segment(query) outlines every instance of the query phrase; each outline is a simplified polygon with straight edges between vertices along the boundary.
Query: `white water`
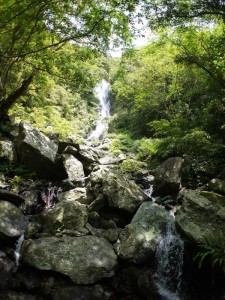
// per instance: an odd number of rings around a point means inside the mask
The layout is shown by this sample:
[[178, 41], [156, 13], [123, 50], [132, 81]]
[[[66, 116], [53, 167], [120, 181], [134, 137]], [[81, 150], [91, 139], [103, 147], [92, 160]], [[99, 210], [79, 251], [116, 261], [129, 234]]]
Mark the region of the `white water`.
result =
[[17, 266], [19, 265], [20, 251], [22, 244], [24, 240], [24, 235], [21, 235], [19, 239], [17, 240], [16, 247], [15, 252], [14, 250], [16, 261], [16, 266]]
[[107, 81], [103, 79], [98, 84], [95, 88], [94, 90], [94, 94], [95, 94], [99, 101], [99, 118], [96, 123], [96, 127], [94, 131], [92, 132], [88, 138], [90, 140], [94, 140], [101, 139], [104, 133], [107, 128], [107, 119], [110, 115], [110, 110], [109, 91], [110, 85]]
[[159, 294], [165, 298], [162, 299], [169, 300], [180, 300], [181, 298], [179, 297], [181, 289], [182, 279], [183, 260], [184, 248], [184, 244], [177, 233], [175, 227], [175, 222], [173, 217], [170, 222], [168, 222], [165, 235], [161, 239], [158, 245], [156, 253], [157, 265], [157, 269], [154, 275], [154, 280], [156, 285], [158, 289]]

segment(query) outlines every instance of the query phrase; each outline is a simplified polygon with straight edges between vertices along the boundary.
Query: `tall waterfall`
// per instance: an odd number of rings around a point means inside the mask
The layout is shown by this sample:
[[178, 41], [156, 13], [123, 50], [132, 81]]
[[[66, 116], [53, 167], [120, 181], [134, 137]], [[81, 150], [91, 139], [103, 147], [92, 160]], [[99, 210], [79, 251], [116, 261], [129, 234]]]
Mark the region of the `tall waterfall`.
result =
[[97, 85], [94, 90], [94, 94], [95, 94], [99, 101], [99, 118], [96, 123], [96, 127], [94, 131], [92, 132], [88, 138], [90, 140], [101, 139], [103, 136], [104, 132], [107, 128], [107, 123], [106, 118], [110, 116], [110, 110], [109, 91], [110, 85], [107, 81], [103, 79]]
[[157, 265], [156, 271], [154, 275], [154, 280], [156, 285], [158, 289], [159, 294], [165, 298], [162, 299], [171, 300], [180, 300], [179, 296], [181, 287], [183, 263], [184, 245], [183, 241], [181, 240], [176, 231], [174, 218], [171, 218], [171, 222], [168, 222], [165, 234], [161, 239], [158, 245], [156, 253]]

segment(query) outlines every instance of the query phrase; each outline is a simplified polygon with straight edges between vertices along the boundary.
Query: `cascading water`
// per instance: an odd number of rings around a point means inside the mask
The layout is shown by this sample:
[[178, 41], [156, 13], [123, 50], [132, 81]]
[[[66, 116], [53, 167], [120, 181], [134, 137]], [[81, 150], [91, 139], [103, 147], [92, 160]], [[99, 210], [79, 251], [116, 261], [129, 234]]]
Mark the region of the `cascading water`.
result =
[[94, 90], [94, 94], [95, 94], [99, 101], [99, 118], [96, 123], [96, 127], [94, 131], [92, 132], [88, 138], [90, 140], [94, 140], [101, 139], [107, 127], [107, 123], [106, 120], [110, 115], [110, 108], [109, 93], [110, 85], [107, 81], [103, 79], [98, 84], [95, 88]]
[[19, 264], [20, 255], [20, 251], [22, 244], [24, 240], [24, 235], [25, 234], [21, 235], [19, 239], [17, 240], [16, 247], [15, 252], [14, 250], [16, 261], [16, 266], [20, 265]]
[[184, 244], [180, 238], [176, 231], [174, 218], [171, 218], [171, 221], [168, 222], [165, 234], [161, 239], [158, 245], [156, 253], [157, 264], [157, 268], [153, 278], [158, 289], [159, 294], [165, 298], [162, 299], [169, 300], [180, 300], [179, 296], [181, 291], [182, 275], [183, 264]]

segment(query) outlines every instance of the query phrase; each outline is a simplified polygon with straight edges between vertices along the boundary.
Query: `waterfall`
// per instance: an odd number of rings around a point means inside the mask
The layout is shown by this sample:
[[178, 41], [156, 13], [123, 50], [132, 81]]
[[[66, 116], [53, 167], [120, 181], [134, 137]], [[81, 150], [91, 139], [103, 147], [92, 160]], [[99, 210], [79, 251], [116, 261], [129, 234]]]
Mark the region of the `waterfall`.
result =
[[110, 110], [109, 91], [110, 85], [107, 81], [103, 79], [97, 85], [94, 90], [94, 94], [95, 94], [99, 101], [99, 118], [96, 123], [96, 127], [94, 131], [92, 132], [88, 138], [90, 140], [101, 139], [104, 133], [104, 132], [107, 128], [107, 123], [106, 118], [110, 116]]
[[20, 251], [22, 244], [24, 240], [24, 235], [25, 234], [21, 235], [19, 239], [17, 240], [16, 244], [16, 248], [14, 252], [15, 254], [16, 262], [16, 266], [17, 266], [19, 265]]
[[161, 239], [158, 245], [156, 253], [157, 266], [156, 271], [154, 275], [154, 280], [156, 285], [158, 289], [159, 294], [165, 298], [162, 299], [171, 300], [180, 300], [179, 294], [180, 294], [182, 278], [183, 261], [184, 247], [184, 243], [180, 238], [176, 231], [175, 224], [175, 219], [171, 217], [171, 221], [168, 222], [165, 234]]

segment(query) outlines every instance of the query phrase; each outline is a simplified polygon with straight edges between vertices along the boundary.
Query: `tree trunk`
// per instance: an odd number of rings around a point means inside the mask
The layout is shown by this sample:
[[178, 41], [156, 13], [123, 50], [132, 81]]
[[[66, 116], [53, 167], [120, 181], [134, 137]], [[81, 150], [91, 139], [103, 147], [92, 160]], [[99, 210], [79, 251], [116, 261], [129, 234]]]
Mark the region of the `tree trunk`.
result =
[[28, 88], [32, 81], [34, 77], [34, 72], [30, 74], [28, 78], [23, 81], [20, 87], [13, 92], [8, 96], [0, 101], [0, 124], [7, 117], [9, 109], [12, 107], [17, 100], [17, 99], [23, 95], [27, 92]]

